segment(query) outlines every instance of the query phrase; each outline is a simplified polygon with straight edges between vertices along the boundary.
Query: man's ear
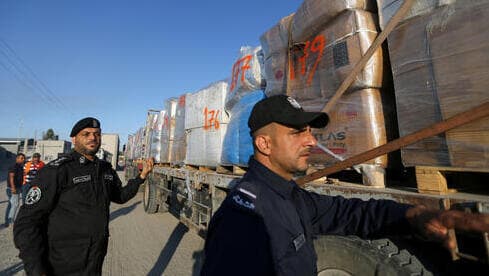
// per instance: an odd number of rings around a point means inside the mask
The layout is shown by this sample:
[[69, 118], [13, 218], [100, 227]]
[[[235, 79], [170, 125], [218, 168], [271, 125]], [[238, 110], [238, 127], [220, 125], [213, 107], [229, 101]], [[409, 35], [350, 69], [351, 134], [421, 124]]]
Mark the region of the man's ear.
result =
[[261, 135], [257, 135], [255, 138], [254, 142], [257, 150], [262, 154], [267, 156], [270, 155], [271, 151], [271, 141], [270, 136], [263, 134]]
[[76, 137], [71, 137], [72, 144], [74, 145], [76, 140]]

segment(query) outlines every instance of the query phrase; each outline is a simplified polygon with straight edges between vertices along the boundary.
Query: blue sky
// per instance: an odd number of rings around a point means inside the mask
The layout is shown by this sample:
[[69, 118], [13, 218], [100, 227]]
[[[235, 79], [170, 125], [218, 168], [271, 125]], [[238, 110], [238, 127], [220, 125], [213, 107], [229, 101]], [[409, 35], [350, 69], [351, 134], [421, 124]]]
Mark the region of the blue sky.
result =
[[144, 123], [147, 109], [162, 109], [164, 99], [178, 96], [186, 92], [195, 92], [211, 83], [228, 77], [241, 45], [258, 46], [260, 35], [277, 23], [279, 19], [295, 11], [302, 2], [298, 0], [196, 1], [158, 1], [154, 0], [110, 1], [75, 0], [71, 1], [53, 0], [0, 0], [0, 137], [41, 137], [41, 133], [51, 127], [63, 139], [68, 140], [71, 127], [78, 119], [93, 115], [101, 120], [103, 132], [119, 134], [122, 143]]

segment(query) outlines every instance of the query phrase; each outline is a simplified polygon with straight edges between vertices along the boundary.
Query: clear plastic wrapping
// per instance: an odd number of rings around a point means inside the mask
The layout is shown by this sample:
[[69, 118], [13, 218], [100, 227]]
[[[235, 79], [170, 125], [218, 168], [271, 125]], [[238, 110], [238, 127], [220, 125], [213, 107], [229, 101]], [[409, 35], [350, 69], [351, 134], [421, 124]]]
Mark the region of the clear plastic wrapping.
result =
[[[401, 21], [407, 20], [413, 17], [425, 14], [433, 11], [436, 7], [448, 4], [457, 1], [455, 0], [417, 0], [413, 2], [411, 7], [407, 13]], [[389, 21], [399, 9], [402, 4], [405, 0], [375, 0], [377, 1], [379, 20], [380, 27], [383, 29]]]
[[171, 153], [174, 142], [175, 124], [175, 119], [177, 104], [177, 98], [170, 98], [165, 101], [164, 108], [165, 113], [164, 114], [161, 121], [162, 134], [161, 135], [161, 156], [160, 163], [171, 163]]
[[186, 157], [187, 137], [185, 129], [185, 117], [186, 113], [185, 108], [186, 97], [190, 94], [182, 94], [178, 99], [175, 110], [175, 125], [173, 139], [174, 137], [172, 149], [170, 149], [171, 155], [170, 162], [172, 165], [176, 165], [180, 166], [184, 164]]
[[143, 140], [143, 144], [141, 150], [141, 157], [144, 158], [148, 158], [152, 155], [151, 154], [152, 139], [155, 134], [155, 130], [157, 126], [158, 113], [148, 113], [146, 124], [144, 129]]
[[230, 119], [224, 139], [223, 143], [221, 159], [221, 164], [228, 165], [247, 166], [250, 157], [253, 153], [252, 139], [250, 135], [250, 130], [248, 126], [248, 120], [252, 109], [255, 104], [266, 96], [262, 90], [249, 92], [242, 96], [240, 100], [236, 103], [230, 111]]
[[222, 143], [229, 119], [227, 112], [224, 109], [225, 98], [227, 90], [227, 81], [220, 81], [213, 84], [186, 97], [186, 104], [185, 129], [187, 133], [187, 140], [186, 163], [192, 165], [214, 167], [218, 165], [221, 157]]
[[[386, 143], [387, 139], [386, 132], [386, 126], [380, 89], [364, 89], [345, 93], [329, 113], [330, 123], [323, 129], [313, 129], [313, 134], [316, 138], [320, 146], [324, 146], [337, 155], [344, 159], [351, 157]], [[310, 164], [325, 166], [334, 164], [340, 161], [317, 147], [313, 151], [309, 159]], [[303, 109], [311, 111], [318, 111], [322, 109], [327, 100], [316, 99], [301, 102]], [[378, 165], [383, 167], [387, 167], [387, 157], [384, 155], [365, 163]]]
[[[294, 41], [289, 53], [287, 53], [287, 41], [284, 45], [284, 33], [287, 29], [286, 25], [290, 22], [290, 18], [286, 18], [280, 21], [279, 24], [263, 35], [261, 40], [265, 56], [265, 69], [267, 86], [265, 92], [268, 96], [287, 93], [287, 83], [290, 95], [303, 99], [314, 99], [320, 97], [330, 97], [336, 90], [370, 46], [376, 37], [377, 33], [375, 14], [361, 10], [347, 10], [328, 22], [323, 28], [300, 41]], [[368, 62], [364, 68], [357, 76], [354, 82], [350, 87], [350, 91], [367, 88], [378, 88], [382, 87], [383, 65], [382, 49], [380, 47]]]
[[326, 25], [345, 10], [363, 10], [374, 11], [375, 5], [374, 0], [304, 0], [296, 12], [291, 27], [293, 41], [303, 41], [319, 32], [323, 30], [325, 25]]
[[247, 95], [248, 92], [260, 89], [265, 86], [264, 79], [262, 74], [264, 58], [261, 46], [256, 47], [242, 46], [240, 49], [238, 57], [232, 67], [230, 81], [228, 87], [228, 93], [227, 93], [225, 106], [227, 111], [230, 111], [233, 107], [243, 96]]
[[286, 67], [288, 63], [287, 48], [288, 50], [288, 29], [294, 14], [292, 14], [283, 18], [274, 26], [260, 37], [260, 40], [264, 55], [264, 74], [266, 81], [266, 86], [265, 93], [269, 96], [280, 94], [284, 94], [286, 90], [286, 86], [287, 74]]
[[[480, 1], [459, 1], [451, 5], [440, 7], [426, 14], [405, 21], [394, 30], [388, 39], [396, 97], [398, 119], [400, 135], [403, 136], [414, 132], [488, 101], [489, 97], [487, 90], [489, 86], [489, 22], [489, 3]], [[462, 168], [469, 168], [482, 171], [489, 171], [489, 119], [486, 118], [454, 129], [440, 135], [426, 139], [402, 149], [402, 160], [405, 166], [446, 166]]]
[[156, 114], [155, 115], [154, 123], [151, 125], [149, 137], [150, 137], [150, 144], [149, 151], [150, 149], [149, 157], [154, 158], [154, 161], [158, 163], [163, 162], [162, 160], [163, 144], [166, 138], [167, 137], [163, 137], [162, 132], [164, 119], [167, 115], [167, 110], [163, 110]]

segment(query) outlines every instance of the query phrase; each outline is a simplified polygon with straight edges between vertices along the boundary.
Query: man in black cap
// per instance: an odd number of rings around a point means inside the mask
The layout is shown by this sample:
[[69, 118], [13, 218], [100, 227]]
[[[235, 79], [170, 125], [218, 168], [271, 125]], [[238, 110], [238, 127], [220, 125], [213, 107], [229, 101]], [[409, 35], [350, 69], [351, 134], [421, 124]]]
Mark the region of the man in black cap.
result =
[[20, 251], [19, 257], [24, 261], [24, 268], [28, 275], [100, 275], [104, 258], [107, 251], [108, 240], [109, 206], [111, 201], [121, 204], [126, 202], [135, 196], [140, 185], [152, 170], [154, 162], [150, 159], [145, 161], [142, 172], [123, 187], [117, 174], [108, 162], [99, 159], [95, 156], [101, 145], [101, 132], [100, 123], [97, 119], [88, 117], [78, 121], [74, 126], [70, 134], [74, 147], [74, 151], [68, 155], [59, 158], [48, 163], [33, 181], [31, 189], [27, 193], [26, 204], [22, 206], [14, 225], [14, 241], [16, 246]]
[[423, 207], [406, 205], [387, 200], [372, 200], [366, 201], [321, 195], [299, 188], [293, 179], [294, 174], [305, 171], [308, 167], [307, 160], [312, 148], [316, 145], [317, 141], [311, 133], [311, 128], [321, 128], [327, 126], [328, 120], [326, 113], [316, 112], [305, 112], [293, 98], [281, 95], [262, 100], [254, 106], [248, 122], [253, 139], [254, 155], [249, 162], [249, 168], [247, 172], [226, 198], [211, 220], [207, 235], [205, 247], [205, 259], [201, 275], [317, 275], [316, 256], [313, 244], [313, 237], [320, 234], [355, 235], [366, 238], [392, 233], [403, 234], [413, 229], [423, 236], [444, 242], [450, 247], [454, 246], [447, 233], [449, 227], [462, 227], [466, 230], [489, 231], [489, 216], [466, 214], [456, 211], [441, 212]]

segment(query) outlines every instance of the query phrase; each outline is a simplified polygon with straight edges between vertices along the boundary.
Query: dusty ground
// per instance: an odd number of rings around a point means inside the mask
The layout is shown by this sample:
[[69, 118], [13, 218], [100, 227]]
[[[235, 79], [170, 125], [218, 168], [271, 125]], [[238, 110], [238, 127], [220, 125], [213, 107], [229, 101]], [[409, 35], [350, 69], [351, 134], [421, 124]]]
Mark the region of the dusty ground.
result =
[[[200, 270], [204, 240], [190, 230], [169, 213], [147, 215], [143, 209], [141, 192], [135, 198], [123, 205], [112, 204], [111, 211], [110, 234], [109, 246], [103, 269], [103, 275], [198, 275]], [[0, 271], [0, 275], [24, 275], [22, 261], [17, 256], [19, 251], [13, 246], [12, 227], [3, 228], [5, 210], [7, 205], [7, 197], [5, 193], [6, 183], [6, 170], [0, 170], [0, 225]]]

